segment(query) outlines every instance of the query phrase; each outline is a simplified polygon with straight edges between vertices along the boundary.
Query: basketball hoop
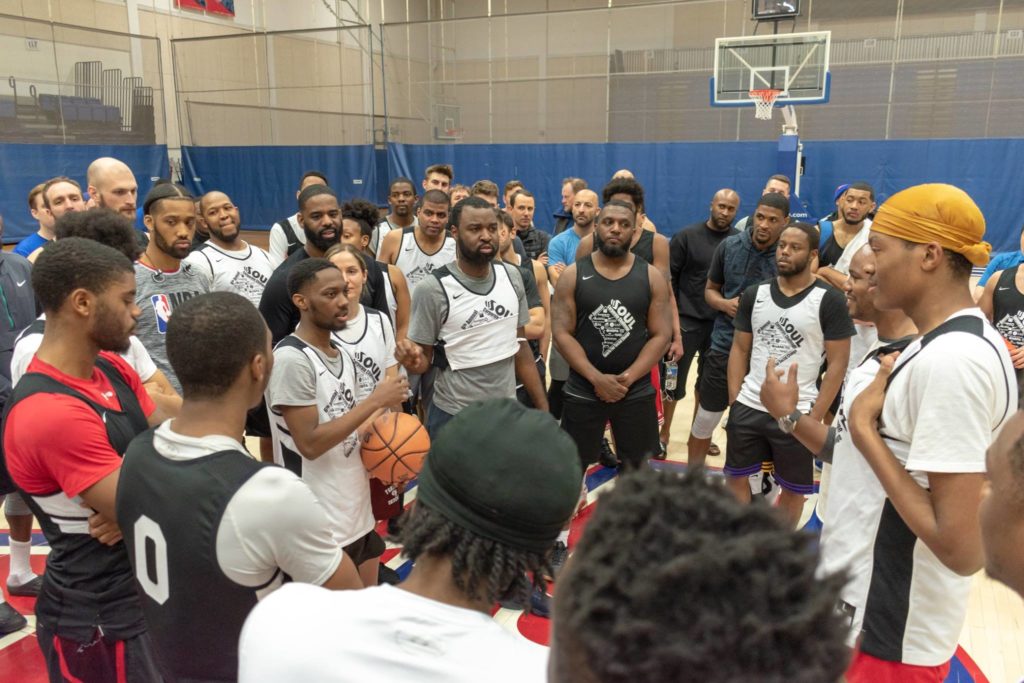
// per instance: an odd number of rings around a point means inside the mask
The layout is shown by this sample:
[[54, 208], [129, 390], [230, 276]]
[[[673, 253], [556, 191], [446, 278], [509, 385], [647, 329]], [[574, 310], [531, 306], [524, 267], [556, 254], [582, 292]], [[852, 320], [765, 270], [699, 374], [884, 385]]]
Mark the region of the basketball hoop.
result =
[[761, 120], [771, 120], [774, 106], [777, 99], [783, 92], [777, 89], [756, 89], [749, 91], [749, 95], [755, 104], [755, 118]]

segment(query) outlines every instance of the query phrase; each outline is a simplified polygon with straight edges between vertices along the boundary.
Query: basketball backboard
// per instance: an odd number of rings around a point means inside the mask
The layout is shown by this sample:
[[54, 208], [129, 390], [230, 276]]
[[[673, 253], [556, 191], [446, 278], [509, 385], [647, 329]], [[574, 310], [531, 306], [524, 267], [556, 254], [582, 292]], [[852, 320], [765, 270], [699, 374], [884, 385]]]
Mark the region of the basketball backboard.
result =
[[725, 107], [756, 106], [750, 91], [771, 90], [780, 91], [774, 106], [821, 104], [828, 101], [830, 85], [829, 64], [831, 31], [723, 38], [715, 39], [714, 75], [711, 80], [711, 105]]

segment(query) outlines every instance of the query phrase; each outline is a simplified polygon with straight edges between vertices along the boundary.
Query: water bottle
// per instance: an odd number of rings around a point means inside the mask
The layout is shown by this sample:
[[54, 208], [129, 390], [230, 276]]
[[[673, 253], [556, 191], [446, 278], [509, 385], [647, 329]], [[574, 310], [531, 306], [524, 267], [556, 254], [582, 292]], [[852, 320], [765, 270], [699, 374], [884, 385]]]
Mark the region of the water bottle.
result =
[[674, 361], [665, 361], [665, 372], [664, 387], [665, 391], [670, 392], [675, 391], [678, 383], [678, 364]]

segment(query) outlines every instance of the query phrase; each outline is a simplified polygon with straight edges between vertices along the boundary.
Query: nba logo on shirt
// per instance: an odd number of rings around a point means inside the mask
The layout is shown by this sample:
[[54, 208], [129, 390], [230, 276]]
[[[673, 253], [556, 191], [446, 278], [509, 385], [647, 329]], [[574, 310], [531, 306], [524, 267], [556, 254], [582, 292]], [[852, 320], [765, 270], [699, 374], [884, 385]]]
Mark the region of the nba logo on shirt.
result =
[[162, 334], [166, 334], [168, 322], [171, 314], [171, 306], [167, 295], [163, 294], [151, 295], [151, 302], [154, 310], [158, 331]]

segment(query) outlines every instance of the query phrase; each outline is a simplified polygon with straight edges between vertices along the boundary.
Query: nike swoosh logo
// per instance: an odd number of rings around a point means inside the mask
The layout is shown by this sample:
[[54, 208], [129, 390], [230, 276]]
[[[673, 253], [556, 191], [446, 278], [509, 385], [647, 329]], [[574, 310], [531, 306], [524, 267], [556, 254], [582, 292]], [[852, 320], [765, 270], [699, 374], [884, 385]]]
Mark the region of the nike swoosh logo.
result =
[[318, 374], [318, 376], [320, 376], [324, 375], [327, 371], [325, 370], [321, 370]]
[[456, 294], [452, 296], [452, 300], [457, 299], [463, 296], [464, 292], [462, 293]]
[[403, 251], [410, 252], [411, 252], [416, 248], [414, 247], [407, 247], [403, 249]]
[[594, 276], [592, 275], [590, 276], [582, 276], [582, 278], [581, 279], [585, 281], [586, 280], [590, 279]]
[[999, 286], [998, 291], [1007, 291], [1011, 288], [1007, 287], [1000, 287]]
[[17, 287], [21, 287], [25, 284], [26, 280], [23, 280], [19, 282], [15, 282]]

